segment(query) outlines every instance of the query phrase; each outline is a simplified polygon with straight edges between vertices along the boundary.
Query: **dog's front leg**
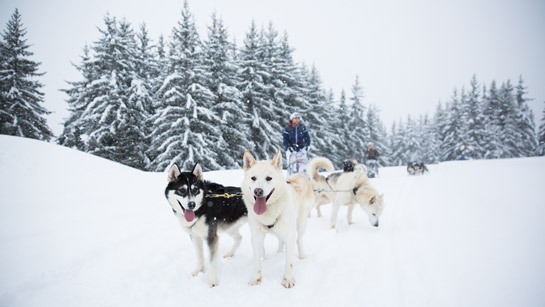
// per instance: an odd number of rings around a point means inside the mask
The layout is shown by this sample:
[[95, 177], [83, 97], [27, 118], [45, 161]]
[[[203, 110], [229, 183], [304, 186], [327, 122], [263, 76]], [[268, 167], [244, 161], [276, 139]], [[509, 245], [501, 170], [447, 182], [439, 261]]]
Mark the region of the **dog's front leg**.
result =
[[353, 204], [349, 205], [348, 204], [347, 220], [348, 224], [353, 224], [353, 213], [355, 205]]
[[340, 208], [340, 203], [336, 201], [335, 200], [332, 204], [331, 214], [330, 221], [330, 228], [333, 229], [335, 228], [338, 214], [338, 212]]
[[283, 278], [282, 285], [287, 288], [291, 288], [291, 287], [295, 286], [295, 279], [293, 273], [293, 267], [295, 255], [295, 246], [296, 236], [295, 231], [289, 231], [285, 238], [286, 254], [285, 272]]
[[209, 277], [209, 287], [216, 287], [219, 283], [217, 272], [218, 255], [218, 251], [219, 241], [217, 234], [215, 233], [210, 233], [207, 239], [210, 252], [210, 256]]
[[[248, 285], [258, 285], [262, 280], [262, 260], [264, 248], [264, 241], [266, 233], [261, 230], [257, 227], [251, 232], [252, 240], [252, 245], [254, 257], [253, 261], [254, 263], [253, 275]], [[258, 225], [251, 226], [251, 228]]]
[[192, 276], [197, 276], [199, 272], [204, 272], [204, 266], [203, 245], [203, 240], [199, 237], [198, 236], [193, 234], [194, 235], [190, 235], [190, 237], [193, 243], [196, 256], [197, 260], [197, 264], [195, 269], [192, 273]]

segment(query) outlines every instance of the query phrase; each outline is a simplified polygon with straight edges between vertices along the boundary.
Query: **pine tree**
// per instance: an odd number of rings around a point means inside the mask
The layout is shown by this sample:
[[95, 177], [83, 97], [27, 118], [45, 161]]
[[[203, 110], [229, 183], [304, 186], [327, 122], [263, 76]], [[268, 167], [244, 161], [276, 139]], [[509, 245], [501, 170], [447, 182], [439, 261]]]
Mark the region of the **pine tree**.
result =
[[347, 159], [352, 158], [349, 153], [350, 149], [350, 143], [349, 134], [351, 130], [349, 126], [349, 121], [350, 115], [348, 106], [347, 106], [345, 90], [343, 88], [340, 95], [338, 109], [337, 107], [336, 112], [333, 113], [332, 126], [331, 146], [333, 149], [334, 158], [331, 161], [336, 165], [341, 165], [344, 160]]
[[162, 171], [175, 162], [183, 169], [190, 169], [199, 161], [205, 170], [213, 170], [221, 167], [217, 162], [217, 154], [214, 148], [214, 143], [217, 139], [219, 133], [213, 125], [220, 120], [211, 110], [213, 98], [213, 93], [203, 85], [209, 74], [203, 68], [201, 51], [202, 47], [193, 16], [189, 9], [188, 1], [185, 1], [181, 15], [181, 19], [173, 30], [170, 42], [169, 59], [170, 73], [164, 80], [158, 92], [160, 101], [158, 102], [155, 115], [152, 117], [154, 128], [151, 135], [152, 139], [153, 160], [149, 166], [149, 170]]
[[238, 88], [242, 95], [245, 119], [241, 124], [243, 128], [247, 131], [247, 148], [253, 152], [258, 159], [269, 159], [273, 157], [278, 148], [282, 148], [282, 136], [283, 126], [277, 121], [275, 121], [275, 109], [274, 102], [268, 99], [271, 88], [267, 84], [269, 76], [267, 68], [265, 64], [264, 38], [257, 30], [255, 23], [253, 21], [244, 40], [242, 48], [239, 55], [240, 64], [239, 75], [240, 81]]
[[511, 158], [520, 156], [518, 151], [517, 128], [515, 120], [516, 111], [515, 110], [515, 98], [513, 93], [514, 89], [509, 80], [505, 83], [503, 83], [498, 93], [499, 103], [499, 115], [498, 120], [500, 136], [503, 145], [501, 158]]
[[0, 48], [0, 134], [4, 134], [49, 141], [53, 136], [44, 116], [51, 113], [43, 107], [44, 95], [40, 90], [43, 86], [36, 78], [44, 74], [37, 72], [41, 63], [33, 61], [29, 58], [33, 53], [28, 50], [30, 46], [25, 38], [27, 32], [22, 23], [22, 17], [16, 8], [2, 35]]
[[455, 88], [451, 101], [450, 108], [448, 109], [447, 121], [443, 131], [445, 137], [441, 145], [441, 160], [446, 161], [455, 160], [466, 154], [465, 148], [465, 143], [463, 139], [463, 123], [465, 119], [461, 107], [461, 99], [458, 95], [458, 92]]
[[[538, 141], [537, 154], [541, 156], [545, 156], [545, 106], [542, 112], [542, 116], [541, 123], [539, 127], [538, 137]], [[545, 105], [545, 100], [544, 103]]]
[[366, 160], [365, 152], [370, 142], [370, 133], [366, 122], [365, 121], [365, 108], [363, 104], [363, 89], [359, 81], [357, 74], [352, 89], [352, 97], [349, 99], [352, 100], [351, 111], [349, 122], [349, 127], [351, 127], [349, 131], [350, 148], [348, 154], [353, 158], [360, 162], [362, 162]]
[[498, 92], [495, 81], [493, 80], [487, 93], [486, 88], [483, 88], [483, 98], [484, 108], [483, 112], [485, 119], [486, 134], [484, 148], [484, 159], [496, 159], [502, 157], [503, 145], [500, 136], [499, 113], [499, 101]]
[[527, 89], [524, 85], [524, 81], [521, 75], [516, 90], [516, 108], [515, 120], [517, 129], [517, 133], [516, 137], [518, 141], [518, 152], [520, 157], [528, 157], [536, 154], [537, 142], [537, 138], [535, 130], [536, 126], [535, 125], [533, 112], [529, 107], [527, 103], [530, 99], [526, 98], [527, 93]]
[[379, 112], [378, 108], [374, 105], [370, 105], [367, 110], [366, 118], [366, 122], [368, 126], [369, 132], [369, 142], [373, 143], [376, 150], [381, 154], [378, 160], [380, 165], [385, 165], [389, 164], [387, 155], [383, 154], [387, 152], [387, 144], [385, 141], [386, 137], [386, 133], [384, 128], [380, 119]]
[[484, 149], [486, 131], [484, 114], [483, 113], [483, 107], [480, 98], [480, 90], [476, 75], [473, 75], [470, 84], [471, 88], [467, 96], [467, 100], [464, 101], [465, 114], [467, 115], [467, 137], [466, 141], [467, 147], [467, 156], [474, 159], [481, 159], [484, 155]]
[[242, 157], [247, 145], [242, 141], [245, 139], [243, 129], [241, 129], [241, 124], [244, 120], [243, 107], [240, 93], [236, 86], [238, 84], [237, 73], [238, 67], [235, 62], [233, 53], [234, 47], [228, 39], [228, 34], [222, 20], [214, 13], [212, 16], [212, 22], [208, 29], [208, 38], [204, 41], [203, 48], [203, 64], [206, 71], [210, 72], [210, 76], [205, 81], [205, 86], [212, 92], [214, 99], [211, 110], [219, 119], [217, 127], [219, 129], [218, 140], [215, 144], [216, 148], [223, 148], [217, 151], [218, 157], [217, 163], [224, 168], [237, 168], [241, 166]]

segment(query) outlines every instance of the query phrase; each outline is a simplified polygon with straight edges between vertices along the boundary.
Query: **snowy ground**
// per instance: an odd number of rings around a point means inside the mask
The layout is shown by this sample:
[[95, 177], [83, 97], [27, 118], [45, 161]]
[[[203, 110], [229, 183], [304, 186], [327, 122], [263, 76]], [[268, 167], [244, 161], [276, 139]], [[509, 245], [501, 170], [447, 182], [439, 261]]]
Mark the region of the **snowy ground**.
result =
[[[292, 290], [280, 286], [285, 256], [276, 253], [276, 240], [269, 236], [266, 242], [268, 259], [263, 262], [263, 282], [260, 286], [248, 287], [252, 255], [248, 225], [242, 228], [243, 240], [236, 257], [220, 260], [219, 287], [209, 289], [204, 275], [190, 277], [195, 261], [192, 245], [177, 223], [163, 195], [166, 174], [140, 172], [112, 162], [56, 145], [0, 135], [0, 306], [242, 306], [465, 306], [545, 306], [545, 204], [543, 191], [545, 175], [545, 158], [451, 162], [428, 166], [431, 173], [423, 176], [409, 177], [403, 167], [381, 169], [381, 177], [372, 181], [376, 188], [385, 193], [386, 207], [378, 229], [372, 227], [361, 209], [355, 209], [355, 224], [348, 226], [345, 216], [346, 209], [341, 211], [336, 231], [328, 228], [329, 207], [324, 210], [326, 217], [318, 218], [315, 211], [310, 219], [305, 239], [307, 259], [295, 261], [296, 285]], [[206, 179], [237, 186], [242, 180], [242, 170], [205, 173]], [[220, 242], [221, 249], [226, 251], [233, 241], [225, 235]]]

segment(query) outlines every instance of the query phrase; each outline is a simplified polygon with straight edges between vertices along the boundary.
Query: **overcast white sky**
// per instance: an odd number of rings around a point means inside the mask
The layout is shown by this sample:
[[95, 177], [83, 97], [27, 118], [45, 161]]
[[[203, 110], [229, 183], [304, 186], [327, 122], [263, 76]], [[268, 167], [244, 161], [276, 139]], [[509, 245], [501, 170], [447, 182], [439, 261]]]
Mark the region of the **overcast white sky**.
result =
[[[278, 0], [272, 1], [242, 0], [190, 0], [189, 4], [203, 39], [212, 11], [216, 11], [240, 46], [253, 18], [258, 25], [266, 26], [271, 20], [279, 32], [287, 31], [296, 61], [315, 66], [319, 69], [325, 89], [333, 89], [337, 99], [343, 87], [348, 94], [357, 73], [364, 88], [364, 103], [377, 105], [381, 110], [382, 119], [389, 129], [392, 121], [425, 113], [433, 114], [438, 101], [448, 101], [455, 87], [467, 86], [474, 72], [480, 82], [489, 85], [493, 79], [500, 83], [509, 79], [516, 85], [521, 74], [528, 88], [537, 124], [541, 120], [545, 97], [545, 0], [459, 0], [455, 1], [425, 0], [405, 1], [399, 0], [365, 1]], [[41, 70], [47, 74], [40, 79], [45, 86], [45, 107], [54, 113], [48, 118], [50, 126], [57, 135], [62, 131], [62, 119], [68, 116], [64, 94], [58, 90], [67, 87], [66, 80], [77, 80], [80, 76], [70, 63], [79, 63], [83, 45], [97, 41], [99, 34], [97, 27], [103, 28], [103, 17], [107, 14], [130, 21], [135, 29], [144, 21], [155, 42], [161, 33], [168, 38], [180, 17], [183, 1], [159, 0], [152, 1], [110, 0], [77, 1], [73, 0], [1, 0], [0, 5], [0, 26], [3, 31], [16, 6], [20, 11], [35, 60], [42, 62]]]

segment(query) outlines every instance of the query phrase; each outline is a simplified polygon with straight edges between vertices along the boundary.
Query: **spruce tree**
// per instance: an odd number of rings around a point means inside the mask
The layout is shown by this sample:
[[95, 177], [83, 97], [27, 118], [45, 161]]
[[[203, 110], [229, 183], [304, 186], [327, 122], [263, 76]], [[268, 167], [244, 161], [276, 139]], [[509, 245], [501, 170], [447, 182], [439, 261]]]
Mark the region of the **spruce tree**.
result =
[[480, 98], [480, 88], [475, 74], [470, 81], [470, 90], [467, 96], [467, 100], [464, 100], [464, 105], [465, 113], [467, 116], [467, 136], [466, 143], [468, 147], [467, 152], [468, 157], [475, 159], [481, 159], [484, 155], [484, 145], [486, 140], [484, 138], [486, 134], [485, 120], [483, 112], [483, 107]]
[[49, 141], [53, 136], [44, 116], [51, 113], [43, 105], [45, 95], [41, 91], [42, 85], [36, 78], [44, 74], [38, 72], [40, 63], [29, 59], [33, 54], [29, 49], [25, 36], [27, 32], [22, 23], [22, 19], [18, 9], [15, 9], [3, 32], [0, 47], [0, 133], [4, 134]]
[[524, 81], [521, 75], [516, 90], [516, 108], [515, 120], [517, 129], [517, 133], [516, 137], [518, 141], [517, 143], [518, 153], [520, 157], [528, 157], [536, 154], [537, 142], [537, 137], [535, 129], [536, 128], [534, 120], [534, 116], [532, 111], [526, 103], [532, 99], [526, 97], [527, 93], [527, 89], [524, 85]]
[[217, 163], [224, 168], [237, 168], [241, 166], [242, 157], [246, 148], [244, 132], [241, 128], [241, 124], [244, 120], [243, 106], [240, 93], [236, 86], [238, 85], [237, 74], [238, 67], [234, 59], [234, 46], [229, 40], [227, 30], [220, 17], [219, 19], [214, 12], [211, 24], [208, 28], [208, 36], [203, 45], [203, 64], [205, 68], [210, 74], [205, 82], [205, 86], [212, 92], [214, 101], [213, 100], [211, 110], [218, 118], [217, 129], [219, 130], [218, 139], [215, 146], [223, 150], [217, 150], [218, 157]]
[[[539, 126], [538, 137], [538, 141], [537, 154], [541, 156], [545, 156], [545, 107], [544, 107], [542, 112], [542, 116], [541, 123]], [[545, 100], [544, 103], [545, 105]]]
[[365, 152], [366, 152], [369, 143], [371, 142], [369, 129], [365, 120], [365, 107], [363, 104], [363, 88], [359, 81], [357, 74], [352, 89], [352, 95], [349, 99], [353, 102], [350, 107], [349, 129], [349, 138], [350, 142], [349, 153], [350, 157], [357, 160], [358, 162], [362, 162], [366, 160]]
[[502, 151], [501, 158], [511, 158], [520, 156], [519, 152], [517, 136], [517, 127], [515, 119], [516, 114], [515, 105], [514, 89], [509, 79], [506, 83], [503, 83], [498, 93], [499, 109], [499, 115], [498, 120], [500, 136], [499, 136], [502, 142]]
[[241, 123], [243, 128], [247, 131], [246, 140], [248, 149], [259, 159], [269, 159], [273, 157], [278, 148], [282, 147], [282, 137], [283, 125], [279, 122], [274, 119], [276, 119], [274, 102], [269, 99], [270, 87], [267, 83], [269, 78], [265, 58], [263, 31], [259, 34], [254, 21], [252, 21], [251, 25], [245, 37], [239, 56], [240, 63], [239, 74], [240, 83], [237, 85], [241, 93], [244, 109], [244, 121]]
[[156, 108], [156, 114], [152, 117], [154, 128], [151, 135], [152, 139], [153, 160], [149, 166], [149, 170], [162, 171], [175, 162], [183, 169], [191, 169], [199, 161], [204, 170], [213, 170], [221, 167], [217, 162], [217, 154], [213, 147], [218, 135], [214, 124], [220, 120], [210, 109], [213, 98], [212, 92], [203, 85], [208, 75], [202, 64], [202, 47], [193, 16], [189, 9], [188, 1], [185, 1], [180, 20], [172, 32], [170, 43], [169, 58], [170, 74], [166, 76], [158, 92], [159, 98]]

